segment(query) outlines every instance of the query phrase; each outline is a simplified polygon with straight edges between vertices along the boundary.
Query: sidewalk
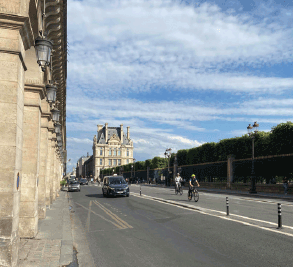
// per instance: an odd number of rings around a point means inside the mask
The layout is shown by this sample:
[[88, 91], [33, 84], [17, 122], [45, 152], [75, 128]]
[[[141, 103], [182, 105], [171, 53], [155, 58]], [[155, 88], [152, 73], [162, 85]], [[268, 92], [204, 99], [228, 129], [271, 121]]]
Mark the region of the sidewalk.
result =
[[[236, 195], [253, 198], [265, 198], [280, 199], [284, 200], [291, 201], [293, 202], [293, 195], [287, 194], [289, 195], [273, 193], [261, 192], [257, 192], [256, 194], [252, 194], [246, 191], [242, 191], [225, 189], [207, 188], [200, 187], [196, 189], [199, 191], [212, 193], [219, 194], [223, 194]], [[157, 187], [174, 188], [174, 186], [170, 186], [150, 184], [144, 184], [142, 185], [153, 187], [151, 186]], [[183, 185], [183, 189], [188, 191], [188, 187], [184, 187]]]
[[59, 196], [47, 211], [46, 219], [40, 220], [38, 226], [39, 231], [37, 235], [34, 239], [20, 239], [19, 254], [19, 267], [50, 267], [71, 266], [70, 263], [73, 262], [73, 244], [70, 214], [67, 191], [59, 191]]

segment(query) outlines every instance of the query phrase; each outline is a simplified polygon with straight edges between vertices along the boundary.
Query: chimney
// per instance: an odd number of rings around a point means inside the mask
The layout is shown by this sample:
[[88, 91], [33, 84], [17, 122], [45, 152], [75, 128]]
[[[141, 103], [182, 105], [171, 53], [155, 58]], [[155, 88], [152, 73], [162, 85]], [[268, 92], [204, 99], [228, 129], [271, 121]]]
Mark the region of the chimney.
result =
[[127, 139], [130, 139], [130, 135], [129, 130], [130, 126], [127, 126]]
[[108, 123], [105, 123], [105, 141], [107, 144], [108, 136]]
[[101, 133], [101, 131], [103, 127], [103, 125], [97, 125], [98, 128], [97, 133], [97, 139], [99, 140]]
[[123, 128], [123, 124], [120, 124], [121, 133], [120, 140], [121, 138], [121, 143], [123, 143], [123, 135], [124, 137]]

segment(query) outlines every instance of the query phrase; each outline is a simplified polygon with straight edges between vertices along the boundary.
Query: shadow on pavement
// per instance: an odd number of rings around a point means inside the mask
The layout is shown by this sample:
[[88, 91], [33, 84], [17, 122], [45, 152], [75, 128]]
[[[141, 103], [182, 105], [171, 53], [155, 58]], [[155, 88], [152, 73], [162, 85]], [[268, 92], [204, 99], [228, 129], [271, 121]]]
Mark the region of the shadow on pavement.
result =
[[99, 198], [103, 198], [103, 195], [101, 194], [88, 194], [90, 195], [86, 195], [84, 196], [90, 197]]

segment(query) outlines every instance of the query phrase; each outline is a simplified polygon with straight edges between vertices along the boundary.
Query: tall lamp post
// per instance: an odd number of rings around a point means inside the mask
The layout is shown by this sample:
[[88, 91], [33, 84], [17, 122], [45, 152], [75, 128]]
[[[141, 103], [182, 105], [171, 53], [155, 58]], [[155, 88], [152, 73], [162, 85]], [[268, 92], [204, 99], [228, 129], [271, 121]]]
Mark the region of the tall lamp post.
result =
[[166, 185], [168, 185], [168, 182], [170, 186], [170, 175], [169, 170], [170, 166], [169, 162], [170, 164], [171, 150], [173, 149], [169, 148], [168, 150], [167, 148], [164, 154], [166, 159], [167, 157], [168, 161], [168, 173], [167, 180], [169, 181], [166, 181]]
[[[256, 188], [256, 179], [254, 169], [254, 141], [256, 134], [257, 136], [259, 124], [256, 122], [255, 121], [253, 126], [252, 127], [250, 123], [248, 127], [247, 128], [249, 137], [252, 139], [252, 161], [251, 178], [251, 188], [249, 192], [253, 194], [257, 193]], [[254, 131], [252, 130], [255, 129]]]
[[104, 168], [105, 170], [104, 166], [101, 170], [102, 172], [102, 181], [103, 183], [104, 173]]
[[133, 159], [133, 164], [134, 162], [133, 166], [134, 174], [134, 180], [135, 178], [135, 163], [136, 159], [134, 157]]

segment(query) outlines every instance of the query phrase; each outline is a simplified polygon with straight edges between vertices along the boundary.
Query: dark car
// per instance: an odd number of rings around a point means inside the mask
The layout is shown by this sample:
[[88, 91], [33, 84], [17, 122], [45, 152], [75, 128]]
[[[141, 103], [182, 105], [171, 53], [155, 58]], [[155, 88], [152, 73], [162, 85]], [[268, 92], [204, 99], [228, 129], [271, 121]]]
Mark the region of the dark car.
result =
[[79, 191], [80, 193], [80, 183], [77, 181], [71, 181], [68, 186], [68, 192], [73, 191]]
[[107, 176], [109, 177], [105, 177], [103, 181], [103, 186], [102, 188], [103, 196], [108, 196], [106, 197], [112, 196], [116, 196], [120, 195], [124, 196], [129, 197], [130, 192], [129, 187], [123, 176]]
[[86, 179], [80, 179], [80, 185], [88, 185], [88, 180]]

